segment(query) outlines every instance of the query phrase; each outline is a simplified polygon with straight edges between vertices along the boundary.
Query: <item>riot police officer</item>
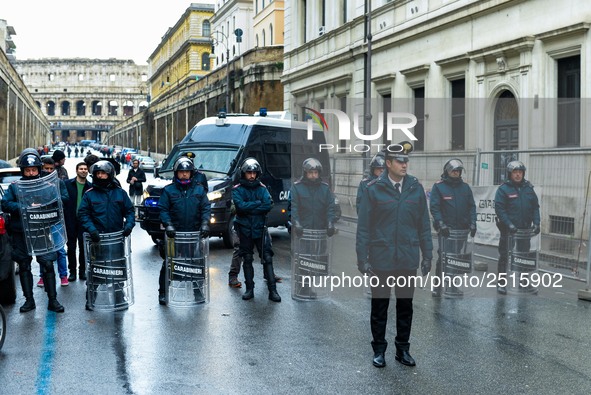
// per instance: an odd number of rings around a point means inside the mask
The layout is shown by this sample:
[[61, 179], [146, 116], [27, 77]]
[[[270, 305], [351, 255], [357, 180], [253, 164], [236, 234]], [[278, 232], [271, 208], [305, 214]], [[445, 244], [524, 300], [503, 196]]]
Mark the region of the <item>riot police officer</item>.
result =
[[321, 177], [322, 171], [322, 165], [318, 159], [312, 158], [307, 158], [302, 165], [302, 175], [300, 179], [295, 182], [291, 190], [291, 214], [292, 226], [297, 236], [301, 236], [304, 229], [326, 229], [328, 237], [333, 236], [335, 232], [335, 212], [334, 197], [328, 184], [322, 181]]
[[[498, 270], [497, 274], [503, 274], [507, 272], [509, 235], [516, 233], [518, 229], [532, 229], [534, 234], [540, 234], [540, 221], [539, 202], [533, 186], [530, 182], [525, 179], [525, 174], [526, 168], [523, 162], [515, 160], [508, 163], [506, 171], [507, 178], [505, 182], [498, 187], [495, 197], [495, 211], [497, 218], [497, 226], [500, 232]], [[497, 292], [500, 294], [506, 294], [506, 288], [497, 284]]]
[[[433, 185], [430, 196], [430, 209], [433, 220], [433, 226], [440, 236], [445, 237], [450, 237], [450, 229], [457, 230], [470, 230], [470, 235], [474, 237], [477, 229], [476, 224], [476, 208], [472, 191], [468, 184], [463, 181], [462, 176], [462, 172], [464, 169], [463, 163], [460, 159], [454, 158], [447, 161], [444, 166], [442, 175], [440, 180]], [[438, 251], [439, 256], [436, 265], [436, 274], [441, 280], [442, 270], [441, 246], [439, 246]], [[441, 285], [433, 290], [432, 296], [437, 297], [441, 296]], [[460, 289], [453, 289], [454, 293], [461, 295]]]
[[359, 206], [360, 202], [363, 191], [367, 186], [367, 184], [381, 175], [386, 168], [384, 154], [383, 152], [379, 152], [370, 160], [369, 170], [368, 174], [361, 180], [357, 190], [356, 205], [356, 209], [358, 214]]
[[255, 245], [263, 261], [263, 269], [266, 275], [270, 301], [280, 302], [281, 298], [276, 289], [276, 285], [272, 262], [273, 253], [270, 243], [265, 243], [264, 238], [267, 233], [265, 229], [266, 225], [266, 216], [273, 206], [273, 202], [269, 192], [266, 187], [259, 179], [262, 173], [262, 169], [258, 161], [253, 158], [246, 158], [241, 166], [241, 176], [239, 183], [235, 185], [232, 191], [232, 195], [236, 210], [235, 227], [239, 237], [240, 247], [240, 255], [243, 260], [243, 268], [246, 290], [242, 297], [243, 301], [254, 298], [254, 270], [253, 266]]
[[[174, 238], [177, 231], [190, 232], [199, 231], [202, 238], [207, 238], [209, 234], [209, 221], [211, 213], [211, 209], [206, 190], [201, 183], [197, 183], [197, 171], [192, 160], [187, 157], [179, 157], [173, 166], [174, 176], [173, 182], [164, 188], [158, 204], [160, 211], [160, 219], [165, 229], [167, 237]], [[166, 262], [164, 261], [161, 268], [159, 278], [159, 304], [166, 305], [165, 286], [165, 278]]]
[[[2, 209], [6, 212], [12, 214], [9, 229], [12, 251], [12, 259], [19, 264], [19, 275], [25, 302], [20, 308], [21, 313], [27, 312], [36, 308], [33, 293], [33, 278], [31, 270], [32, 257], [28, 253], [20, 207], [18, 196], [17, 186], [13, 182], [2, 199]], [[36, 256], [36, 260], [40, 266], [45, 289], [48, 297], [48, 310], [56, 312], [64, 312], [64, 308], [57, 300], [56, 280], [53, 262], [57, 259], [57, 252], [53, 252]], [[41, 177], [42, 162], [36, 150], [27, 147], [21, 154], [19, 158], [19, 166], [21, 170], [22, 180], [33, 180]]]
[[[97, 242], [101, 241], [100, 233], [111, 233], [123, 231], [123, 236], [130, 235], [135, 225], [135, 221], [134, 208], [128, 195], [122, 188], [115, 176], [115, 170], [113, 166], [110, 162], [104, 160], [100, 160], [90, 167], [93, 179], [92, 186], [82, 197], [82, 201], [78, 210], [78, 216], [80, 224], [85, 231], [89, 233], [92, 241]], [[86, 310], [92, 310], [87, 299]]]

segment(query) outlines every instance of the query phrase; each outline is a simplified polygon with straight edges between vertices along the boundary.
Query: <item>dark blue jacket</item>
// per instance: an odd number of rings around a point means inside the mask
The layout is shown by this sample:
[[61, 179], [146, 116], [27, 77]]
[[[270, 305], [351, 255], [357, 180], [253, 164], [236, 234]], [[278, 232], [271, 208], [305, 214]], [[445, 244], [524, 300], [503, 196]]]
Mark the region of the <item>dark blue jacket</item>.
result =
[[208, 224], [211, 216], [211, 210], [210, 203], [205, 190], [201, 184], [192, 179], [190, 184], [182, 185], [179, 182], [175, 181], [165, 187], [159, 200], [158, 206], [160, 210], [160, 220], [165, 226], [169, 225], [173, 225], [176, 230], [188, 232], [195, 231], [199, 231], [202, 223]]
[[430, 209], [435, 230], [439, 230], [439, 223], [440, 221], [452, 229], [469, 229], [471, 224], [476, 226], [476, 207], [472, 191], [469, 185], [464, 182], [461, 178], [455, 179], [446, 176], [442, 176], [441, 180], [433, 185], [430, 196]]
[[303, 228], [308, 229], [327, 229], [329, 222], [334, 224], [335, 220], [335, 210], [334, 197], [328, 185], [323, 182], [312, 183], [303, 178], [294, 183], [290, 193], [291, 201], [291, 217], [293, 222], [298, 221]]
[[497, 226], [504, 233], [512, 223], [517, 229], [529, 229], [533, 224], [540, 225], [540, 221], [539, 202], [533, 186], [529, 181], [525, 180], [518, 184], [513, 183], [510, 179], [498, 187], [495, 197], [495, 210], [497, 217]]
[[432, 241], [427, 203], [424, 189], [416, 177], [407, 174], [403, 180], [401, 194], [397, 192], [388, 177], [387, 170], [382, 175], [368, 184], [362, 195], [359, 210], [357, 229], [356, 249], [358, 262], [368, 261], [373, 269], [379, 271], [388, 271], [404, 269], [415, 270], [419, 267], [420, 260], [419, 248], [424, 259], [432, 259]]
[[236, 213], [235, 224], [239, 225], [241, 234], [254, 239], [262, 238], [266, 220], [266, 216], [273, 206], [273, 201], [265, 185], [258, 180], [251, 182], [241, 178], [240, 182], [233, 187], [232, 194], [233, 202], [236, 208]]
[[[64, 201], [64, 215], [67, 232], [69, 239], [76, 237], [80, 228], [78, 221], [77, 214], [77, 195], [78, 191], [76, 181], [76, 177], [69, 179], [64, 181], [64, 182], [69, 198], [67, 201]], [[84, 194], [87, 190], [91, 188], [91, 183], [88, 181], [84, 184], [82, 193]]]
[[[16, 185], [16, 181], [11, 183], [8, 188], [2, 199], [1, 205], [4, 212], [10, 214], [10, 219], [7, 230], [10, 232], [23, 232], [23, 225], [20, 208], [21, 204], [18, 199], [18, 194]], [[68, 202], [69, 196], [62, 180], [59, 180], [60, 196], [64, 204]], [[40, 177], [43, 177], [49, 174], [42, 171]]]
[[[133, 168], [129, 170], [128, 175], [126, 181], [129, 185], [129, 195], [132, 196], [142, 195], [143, 191], [143, 183], [146, 182], [146, 176], [144, 171], [138, 167], [137, 170]], [[138, 180], [131, 185], [131, 178], [135, 176]]]
[[135, 222], [135, 215], [134, 208], [128, 195], [117, 183], [113, 182], [106, 188], [102, 188], [95, 185], [84, 194], [81, 204], [78, 210], [78, 218], [84, 230], [90, 233], [97, 230], [101, 233], [111, 233], [128, 229], [133, 229]]

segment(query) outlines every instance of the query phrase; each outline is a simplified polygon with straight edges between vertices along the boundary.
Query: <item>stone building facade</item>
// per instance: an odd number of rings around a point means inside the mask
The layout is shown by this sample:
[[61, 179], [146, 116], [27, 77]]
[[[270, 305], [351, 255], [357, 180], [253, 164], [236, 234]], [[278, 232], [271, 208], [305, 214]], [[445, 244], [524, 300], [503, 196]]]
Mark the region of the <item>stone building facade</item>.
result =
[[[444, 162], [451, 157], [460, 157], [466, 165], [465, 179], [475, 185], [497, 185], [504, 180], [506, 162], [517, 158], [525, 162], [528, 169], [526, 177], [534, 182], [543, 195], [542, 231], [567, 238], [588, 234], [585, 219], [588, 176], [591, 171], [590, 95], [591, 91], [591, 35], [591, 2], [540, 0], [372, 0], [337, 0], [332, 8], [324, 1], [295, 0], [286, 3], [285, 15], [284, 107], [301, 119], [308, 117], [309, 110], [335, 109], [345, 112], [352, 121], [357, 112], [362, 135], [375, 134], [386, 113], [395, 112], [415, 115], [416, 123], [412, 130], [417, 139], [410, 170], [428, 188], [439, 179]], [[384, 133], [372, 141], [355, 137], [347, 141], [339, 139], [337, 117], [327, 114], [327, 140], [340, 150], [333, 150], [335, 191], [343, 202], [354, 202], [356, 189], [368, 159], [378, 148], [367, 143], [391, 144], [409, 139], [398, 129], [389, 141]], [[350, 203], [347, 213], [355, 217], [354, 203]]]
[[70, 59], [47, 58], [32, 60], [14, 60], [15, 68], [28, 88], [35, 101], [49, 122], [53, 133], [52, 142], [62, 141], [72, 143], [87, 139], [99, 139], [116, 124], [138, 113], [148, 105], [147, 66], [138, 66], [131, 60], [106, 59], [108, 60], [78, 58]]

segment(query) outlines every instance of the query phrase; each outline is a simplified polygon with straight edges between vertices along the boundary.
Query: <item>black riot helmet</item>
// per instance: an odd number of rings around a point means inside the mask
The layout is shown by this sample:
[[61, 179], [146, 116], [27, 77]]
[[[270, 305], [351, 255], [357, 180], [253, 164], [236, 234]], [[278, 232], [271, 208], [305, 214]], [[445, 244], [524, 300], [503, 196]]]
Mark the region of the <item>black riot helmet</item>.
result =
[[262, 172], [262, 168], [258, 161], [255, 159], [251, 157], [247, 158], [246, 158], [240, 168], [241, 172], [241, 177], [245, 179], [245, 173], [248, 172], [256, 172], [257, 174], [257, 179], [259, 178]]
[[184, 156], [177, 159], [173, 167], [173, 170], [176, 178], [178, 170], [179, 171], [190, 171], [191, 173], [191, 179], [194, 175], [196, 170], [193, 161], [189, 158]]
[[385, 155], [383, 152], [379, 152], [375, 155], [374, 155], [370, 162], [370, 170], [372, 171], [375, 169], [379, 168], [383, 169], [386, 168], [385, 159]]
[[112, 181], [115, 177], [115, 170], [113, 165], [108, 161], [104, 160], [101, 160], [92, 165], [91, 170], [90, 168], [93, 178], [93, 183], [97, 183], [98, 179], [95, 174], [99, 171], [104, 171], [108, 176], [109, 181]]
[[21, 170], [21, 175], [24, 175], [24, 169], [28, 167], [37, 167], [40, 174], [42, 167], [42, 163], [40, 157], [38, 153], [35, 149], [31, 148], [27, 148], [19, 155], [18, 165]]
[[444, 174], [445, 176], [449, 176], [452, 171], [459, 170], [460, 172], [460, 177], [464, 168], [463, 163], [460, 159], [456, 158], [454, 158], [447, 161], [444, 166]]
[[302, 169], [303, 173], [302, 174], [305, 178], [305, 173], [310, 171], [317, 170], [319, 174], [319, 176], [322, 172], [323, 168], [321, 163], [318, 159], [312, 158], [308, 158], [306, 159], [305, 159], [302, 165]]
[[516, 160], [512, 161], [507, 164], [507, 178], [510, 179], [510, 177], [511, 173], [515, 170], [522, 170], [523, 172], [523, 176], [525, 179], [525, 175], [526, 167], [523, 162]]

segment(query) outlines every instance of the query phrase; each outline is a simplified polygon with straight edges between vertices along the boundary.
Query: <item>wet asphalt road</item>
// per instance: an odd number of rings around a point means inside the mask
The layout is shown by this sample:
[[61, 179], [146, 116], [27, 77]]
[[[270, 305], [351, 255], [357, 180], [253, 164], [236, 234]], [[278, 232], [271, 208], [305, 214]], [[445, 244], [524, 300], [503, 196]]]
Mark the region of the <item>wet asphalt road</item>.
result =
[[[386, 354], [387, 366], [382, 369], [372, 367], [369, 322], [369, 299], [362, 288], [337, 288], [327, 301], [299, 302], [291, 299], [290, 240], [286, 230], [272, 230], [276, 271], [285, 281], [277, 286], [283, 302], [275, 303], [268, 300], [260, 265], [255, 266], [255, 298], [250, 301], [241, 301], [242, 290], [227, 287], [227, 274], [232, 251], [223, 248], [221, 239], [213, 238], [210, 245], [211, 300], [209, 304], [187, 309], [158, 306], [157, 281], [161, 260], [149, 236], [137, 225], [132, 235], [132, 261], [135, 304], [126, 311], [114, 313], [89, 312], [84, 309], [84, 284], [80, 281], [58, 289], [58, 298], [67, 310], [63, 315], [46, 311], [47, 298], [42, 289], [35, 287], [36, 311], [24, 314], [17, 312], [23, 298], [19, 288], [16, 306], [5, 306], [8, 314], [8, 336], [0, 355], [0, 394], [81, 393], [135, 394], [290, 393], [484, 394], [501, 393], [518, 394], [591, 393], [591, 304], [575, 298], [581, 283], [563, 279], [561, 288], [541, 288], [538, 296], [497, 296], [492, 288], [477, 290], [461, 299], [432, 299], [428, 289], [416, 289], [410, 351], [418, 364], [412, 369], [394, 361], [394, 303], [391, 304], [387, 338], [392, 345]], [[354, 236], [343, 224], [341, 231], [333, 240], [333, 274], [354, 276]]]

